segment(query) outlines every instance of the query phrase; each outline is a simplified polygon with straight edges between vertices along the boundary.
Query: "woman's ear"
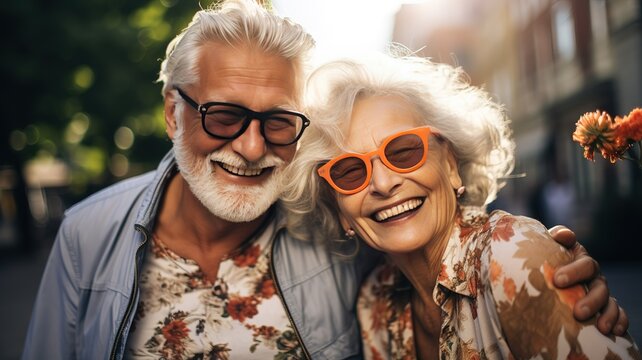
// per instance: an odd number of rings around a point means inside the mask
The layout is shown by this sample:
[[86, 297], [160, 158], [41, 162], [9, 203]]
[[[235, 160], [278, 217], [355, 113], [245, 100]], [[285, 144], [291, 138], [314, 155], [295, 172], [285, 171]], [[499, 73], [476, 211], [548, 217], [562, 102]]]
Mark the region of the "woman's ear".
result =
[[344, 232], [347, 232], [347, 230], [352, 228], [349, 222], [345, 216], [339, 211], [339, 220], [342, 228]]
[[175, 114], [176, 106], [175, 91], [169, 91], [165, 93], [164, 104], [164, 111], [166, 127], [166, 131], [170, 139], [173, 140], [177, 128]]
[[458, 169], [458, 163], [454, 155], [449, 148], [446, 148], [446, 157], [448, 168], [446, 169], [448, 178], [450, 182], [451, 186], [455, 190], [459, 188], [463, 185]]

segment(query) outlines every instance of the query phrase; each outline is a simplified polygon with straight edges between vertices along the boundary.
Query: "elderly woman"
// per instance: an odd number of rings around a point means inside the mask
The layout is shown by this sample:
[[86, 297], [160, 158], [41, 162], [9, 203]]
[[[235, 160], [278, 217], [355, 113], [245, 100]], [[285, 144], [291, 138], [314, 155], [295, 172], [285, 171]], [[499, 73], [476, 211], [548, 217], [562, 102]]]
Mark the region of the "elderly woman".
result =
[[564, 358], [585, 355], [591, 358], [641, 358], [630, 335], [605, 337], [597, 330], [595, 318], [579, 323], [573, 316], [573, 304], [586, 293], [581, 285], [562, 290], [553, 287], [552, 276], [555, 269], [571, 261], [572, 254], [553, 241], [543, 225], [533, 219], [512, 215], [503, 211], [485, 212], [485, 206], [492, 201], [513, 169], [514, 146], [507, 120], [501, 108], [482, 90], [469, 85], [460, 69], [414, 57], [396, 58], [384, 56], [367, 61], [337, 61], [324, 65], [313, 74], [309, 93], [316, 105], [310, 112], [315, 123], [301, 144], [308, 150], [292, 164], [297, 174], [310, 174], [304, 184], [293, 181], [294, 196], [313, 206], [300, 206], [290, 225], [293, 233], [315, 222], [324, 226], [320, 238], [337, 238], [340, 232], [349, 240], [359, 237], [372, 247], [386, 253], [385, 261], [373, 271], [362, 286], [358, 306], [365, 356], [372, 359], [387, 358]]

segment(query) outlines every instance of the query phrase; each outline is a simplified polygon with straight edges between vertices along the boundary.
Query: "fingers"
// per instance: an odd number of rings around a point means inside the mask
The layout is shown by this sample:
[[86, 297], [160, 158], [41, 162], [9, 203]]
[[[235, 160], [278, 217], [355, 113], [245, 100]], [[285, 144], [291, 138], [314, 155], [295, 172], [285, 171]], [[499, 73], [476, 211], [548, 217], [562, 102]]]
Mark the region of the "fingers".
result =
[[600, 332], [605, 335], [609, 335], [614, 328], [619, 316], [620, 309], [614, 297], [610, 297], [606, 307], [602, 309], [597, 321], [597, 326]]
[[[628, 317], [625, 311], [619, 306], [618, 307], [618, 319], [615, 326], [613, 330], [613, 333], [618, 336], [623, 336], [626, 332], [627, 331], [629, 326], [629, 322]], [[617, 303], [614, 297], [613, 300]]]
[[605, 335], [609, 335], [613, 334], [617, 336], [621, 336], [625, 334], [629, 325], [629, 321], [625, 311], [620, 307], [614, 297], [610, 297], [607, 306], [602, 311], [597, 321], [597, 326], [600, 332]]
[[[597, 314], [599, 311], [607, 306], [609, 301], [609, 291], [606, 280], [603, 276], [599, 276], [590, 283], [588, 291], [585, 297], [577, 301], [573, 310], [574, 317], [579, 321], [583, 321]], [[611, 327], [616, 323], [617, 319], [612, 317], [611, 318], [607, 317], [604, 321], [609, 322]]]
[[557, 225], [550, 229], [549, 228], [549, 232], [555, 241], [568, 249], [571, 249], [578, 244], [575, 233], [569, 229], [561, 225]]
[[600, 313], [597, 320], [597, 326], [600, 332], [606, 335], [613, 335], [621, 336], [625, 334], [629, 326], [629, 322], [627, 314], [617, 303], [616, 299], [609, 296], [609, 290], [605, 277], [600, 275], [599, 264], [591, 257], [583, 246], [577, 242], [575, 233], [564, 226], [558, 225], [548, 230], [556, 242], [565, 247], [573, 254], [574, 261], [556, 270], [554, 280], [555, 287], [563, 288], [582, 283], [590, 282], [587, 295], [576, 303], [573, 310], [574, 316], [578, 321], [583, 321]]
[[[554, 281], [555, 287], [563, 288], [584, 282], [584, 283], [595, 279], [596, 281], [599, 273], [599, 264], [593, 258], [589, 257], [583, 247], [578, 244], [579, 248], [577, 250], [574, 261], [557, 269], [555, 273]], [[605, 298], [602, 305], [605, 305], [607, 300]], [[606, 283], [604, 279], [604, 286]]]

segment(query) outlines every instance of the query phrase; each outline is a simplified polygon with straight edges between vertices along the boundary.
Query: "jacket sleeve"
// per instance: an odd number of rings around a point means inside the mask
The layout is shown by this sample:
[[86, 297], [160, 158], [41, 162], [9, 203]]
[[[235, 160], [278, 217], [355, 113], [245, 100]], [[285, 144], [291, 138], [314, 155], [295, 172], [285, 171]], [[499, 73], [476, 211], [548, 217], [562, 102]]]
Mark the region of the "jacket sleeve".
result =
[[75, 351], [77, 312], [79, 298], [78, 253], [77, 244], [69, 233], [70, 228], [69, 223], [62, 223], [48, 259], [35, 302], [25, 342], [22, 359], [72, 359], [76, 358]]

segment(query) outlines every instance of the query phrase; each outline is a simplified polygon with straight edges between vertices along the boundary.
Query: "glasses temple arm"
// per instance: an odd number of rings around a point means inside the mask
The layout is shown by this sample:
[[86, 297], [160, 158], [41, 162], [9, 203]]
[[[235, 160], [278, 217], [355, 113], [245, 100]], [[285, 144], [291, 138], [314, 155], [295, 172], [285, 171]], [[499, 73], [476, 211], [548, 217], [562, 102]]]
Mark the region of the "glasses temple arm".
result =
[[178, 87], [174, 87], [174, 88], [185, 101], [192, 107], [200, 112], [200, 105], [192, 99], [179, 88]]

